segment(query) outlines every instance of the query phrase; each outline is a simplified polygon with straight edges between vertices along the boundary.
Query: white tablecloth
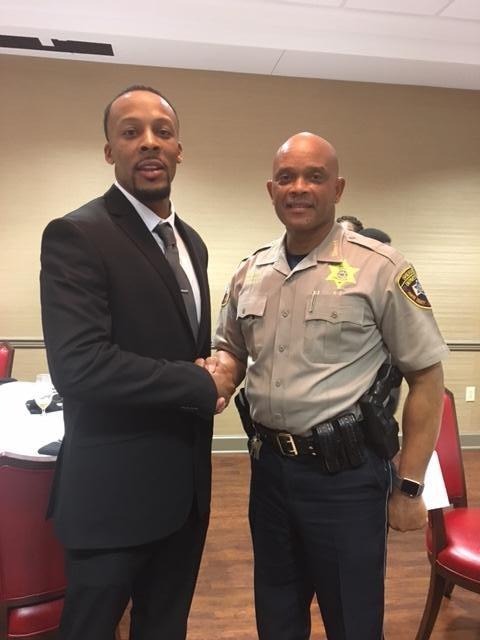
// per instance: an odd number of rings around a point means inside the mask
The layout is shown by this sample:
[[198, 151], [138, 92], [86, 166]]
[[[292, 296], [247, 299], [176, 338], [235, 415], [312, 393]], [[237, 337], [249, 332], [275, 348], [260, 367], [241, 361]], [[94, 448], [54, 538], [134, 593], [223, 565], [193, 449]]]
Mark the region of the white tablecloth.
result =
[[26, 401], [34, 398], [34, 382], [13, 382], [0, 385], [0, 454], [10, 454], [24, 458], [53, 459], [49, 456], [43, 456], [37, 452], [39, 448], [62, 437], [64, 432], [63, 412], [59, 411], [48, 413], [44, 415], [30, 413], [25, 405]]

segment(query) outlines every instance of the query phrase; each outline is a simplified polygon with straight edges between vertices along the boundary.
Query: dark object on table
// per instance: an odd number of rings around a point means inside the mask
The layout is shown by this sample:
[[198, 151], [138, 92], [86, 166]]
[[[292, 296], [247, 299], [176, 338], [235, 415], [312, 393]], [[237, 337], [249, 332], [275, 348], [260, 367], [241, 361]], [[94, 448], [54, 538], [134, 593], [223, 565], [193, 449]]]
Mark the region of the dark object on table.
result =
[[10, 377], [0, 377], [0, 385], [12, 382], [16, 382], [17, 380], [17, 379]]
[[47, 444], [43, 446], [38, 449], [38, 453], [44, 455], [54, 456], [58, 456], [59, 451], [63, 440], [57, 440]]
[[[55, 394], [52, 399], [51, 403], [46, 409], [46, 413], [54, 412], [63, 410], [63, 398], [59, 394]], [[32, 414], [41, 414], [41, 410], [36, 403], [34, 399], [32, 399], [25, 402], [28, 411]]]

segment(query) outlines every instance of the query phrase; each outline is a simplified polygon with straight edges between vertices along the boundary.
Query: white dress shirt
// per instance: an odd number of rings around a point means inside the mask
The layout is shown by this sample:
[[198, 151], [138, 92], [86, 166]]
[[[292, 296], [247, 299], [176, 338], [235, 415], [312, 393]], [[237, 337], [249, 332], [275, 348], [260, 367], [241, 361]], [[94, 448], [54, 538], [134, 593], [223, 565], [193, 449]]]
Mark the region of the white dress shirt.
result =
[[196, 307], [198, 321], [200, 324], [201, 308], [201, 301], [199, 284], [186, 246], [176, 228], [175, 221], [176, 216], [173, 204], [170, 200], [170, 214], [168, 218], [164, 219], [160, 217], [156, 214], [148, 207], [123, 188], [116, 180], [115, 185], [125, 196], [133, 206], [163, 252], [165, 253], [165, 248], [163, 242], [157, 233], [152, 232], [158, 224], [169, 223], [173, 229], [176, 240], [179, 253], [180, 264], [185, 272], [191, 285]]

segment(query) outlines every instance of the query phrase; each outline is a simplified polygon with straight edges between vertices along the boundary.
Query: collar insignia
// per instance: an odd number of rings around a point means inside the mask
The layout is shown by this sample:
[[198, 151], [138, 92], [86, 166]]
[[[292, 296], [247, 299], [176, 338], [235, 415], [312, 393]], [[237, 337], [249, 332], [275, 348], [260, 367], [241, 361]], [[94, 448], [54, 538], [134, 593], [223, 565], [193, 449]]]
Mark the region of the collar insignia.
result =
[[347, 260], [343, 260], [340, 264], [336, 265], [329, 264], [330, 273], [325, 280], [335, 282], [337, 289], [342, 289], [343, 286], [347, 284], [356, 284], [355, 274], [360, 269], [354, 267], [349, 264]]

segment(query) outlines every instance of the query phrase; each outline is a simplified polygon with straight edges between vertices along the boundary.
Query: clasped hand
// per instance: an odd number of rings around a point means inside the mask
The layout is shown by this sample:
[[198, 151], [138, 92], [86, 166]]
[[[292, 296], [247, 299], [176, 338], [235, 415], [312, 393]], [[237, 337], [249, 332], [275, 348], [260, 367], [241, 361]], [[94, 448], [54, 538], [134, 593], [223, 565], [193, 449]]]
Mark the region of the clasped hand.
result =
[[210, 356], [205, 359], [201, 358], [195, 359], [195, 364], [205, 369], [210, 373], [217, 388], [217, 400], [215, 412], [217, 414], [222, 412], [228, 404], [235, 390], [236, 386], [233, 379], [233, 375], [229, 368], [218, 358], [215, 356]]

